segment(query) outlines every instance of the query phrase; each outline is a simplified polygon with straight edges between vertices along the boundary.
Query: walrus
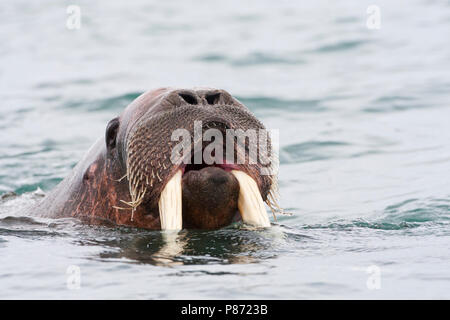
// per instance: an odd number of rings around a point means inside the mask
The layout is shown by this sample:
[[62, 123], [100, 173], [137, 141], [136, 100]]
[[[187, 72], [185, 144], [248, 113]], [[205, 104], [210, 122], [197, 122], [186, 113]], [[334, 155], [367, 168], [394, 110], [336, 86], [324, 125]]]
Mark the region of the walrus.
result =
[[[123, 225], [147, 229], [178, 230], [183, 228], [200, 229], [217, 229], [239, 220], [258, 227], [269, 227], [270, 225], [264, 202], [272, 209], [276, 208], [276, 173], [262, 174], [263, 164], [250, 161], [255, 144], [246, 139], [244, 143], [232, 143], [233, 159], [226, 159], [223, 155], [228, 141], [236, 142], [236, 136], [224, 143], [214, 136], [215, 147], [210, 153], [216, 161], [206, 161], [204, 155], [210, 144], [194, 138], [196, 125], [201, 137], [209, 130], [225, 135], [230, 130], [246, 132], [265, 129], [264, 125], [240, 102], [224, 90], [209, 88], [179, 89], [174, 88], [161, 88], [143, 93], [128, 105], [123, 112], [108, 123], [104, 137], [99, 138], [68, 176], [31, 210], [35, 213], [52, 218], [73, 217], [92, 224]], [[173, 134], [178, 130], [189, 133], [193, 138], [180, 146], [181, 138]], [[273, 160], [270, 137], [266, 137], [269, 153], [265, 159]]]

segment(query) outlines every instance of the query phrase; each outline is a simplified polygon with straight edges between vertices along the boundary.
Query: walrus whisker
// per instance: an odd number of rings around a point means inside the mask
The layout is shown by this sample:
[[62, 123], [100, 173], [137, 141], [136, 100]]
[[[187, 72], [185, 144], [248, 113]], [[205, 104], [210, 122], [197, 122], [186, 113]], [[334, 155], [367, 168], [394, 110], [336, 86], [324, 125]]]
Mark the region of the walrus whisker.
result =
[[[274, 218], [274, 221], [277, 221], [276, 213], [280, 212], [281, 210], [273, 199], [272, 196], [270, 194], [267, 196], [267, 200], [265, 202], [270, 209]], [[269, 195], [272, 198], [272, 199], [269, 199]]]
[[133, 174], [133, 177], [131, 179], [131, 185], [134, 186], [135, 186], [137, 182], [137, 178], [138, 178], [136, 174]]
[[134, 219], [134, 214], [138, 206], [142, 204], [144, 198], [147, 190], [148, 180], [148, 175], [145, 176], [146, 185], [143, 184], [144, 170], [140, 170], [140, 163], [135, 163], [133, 156], [132, 156], [134, 152], [132, 147], [133, 141], [131, 141], [127, 149], [127, 156], [128, 154], [127, 163], [127, 173], [122, 179], [128, 176], [129, 186], [129, 192], [131, 201], [118, 200], [121, 202], [129, 206], [131, 208], [125, 208], [114, 206], [113, 207], [120, 210], [132, 210], [131, 221], [135, 220]]
[[115, 209], [122, 210], [132, 210], [132, 208], [127, 208], [116, 206], [111, 206]]
[[124, 176], [119, 179], [118, 179], [114, 181], [120, 182], [127, 177], [128, 177], [128, 174], [125, 174]]
[[[146, 188], [142, 191], [144, 192], [139, 193], [138, 197], [136, 198], [135, 198], [132, 196], [132, 201], [128, 202], [123, 200], [118, 200], [121, 202], [131, 207], [129, 208], [125, 208], [114, 206], [113, 207], [120, 210], [132, 210], [131, 221], [135, 220], [134, 219], [134, 214], [136, 210], [136, 209], [142, 202], [146, 192]], [[131, 194], [133, 195], [135, 193]]]

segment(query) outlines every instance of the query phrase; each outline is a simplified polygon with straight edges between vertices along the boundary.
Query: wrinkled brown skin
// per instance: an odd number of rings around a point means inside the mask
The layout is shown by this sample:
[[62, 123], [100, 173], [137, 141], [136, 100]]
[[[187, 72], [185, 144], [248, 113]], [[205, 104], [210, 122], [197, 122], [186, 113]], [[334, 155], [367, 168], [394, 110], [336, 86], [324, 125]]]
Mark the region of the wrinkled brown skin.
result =
[[[122, 156], [125, 149], [127, 135], [133, 125], [145, 114], [155, 114], [175, 105], [186, 104], [179, 94], [185, 92], [194, 97], [201, 103], [216, 103], [237, 105], [246, 108], [225, 91], [216, 89], [200, 89], [194, 90], [163, 88], [143, 93], [127, 107], [118, 118], [111, 120], [107, 128], [105, 136], [97, 141], [72, 171], [58, 186], [35, 207], [31, 209], [32, 213], [54, 218], [75, 217], [91, 224], [124, 225], [149, 229], [161, 229], [157, 203], [158, 199], [149, 199], [135, 210], [133, 222], [131, 218], [131, 210], [121, 210], [113, 207], [117, 206], [127, 208], [120, 200], [130, 201], [129, 185], [126, 176], [126, 167]], [[209, 167], [198, 171], [189, 171], [183, 177], [183, 228], [214, 229], [228, 225], [236, 215], [239, 184], [232, 174], [218, 168]], [[268, 191], [266, 187], [259, 185], [264, 199]]]

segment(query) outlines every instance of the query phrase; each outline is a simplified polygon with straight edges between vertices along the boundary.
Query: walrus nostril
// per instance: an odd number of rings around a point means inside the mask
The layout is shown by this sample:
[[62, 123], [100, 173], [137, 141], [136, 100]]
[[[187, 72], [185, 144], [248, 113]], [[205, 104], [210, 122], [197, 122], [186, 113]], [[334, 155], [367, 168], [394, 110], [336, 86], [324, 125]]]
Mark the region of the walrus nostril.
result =
[[196, 105], [198, 102], [196, 98], [196, 97], [191, 94], [187, 93], [179, 93], [179, 96], [185, 101], [189, 104], [191, 104]]
[[220, 97], [220, 93], [212, 93], [214, 94], [209, 94], [205, 97], [208, 103], [208, 104], [212, 105], [217, 103]]

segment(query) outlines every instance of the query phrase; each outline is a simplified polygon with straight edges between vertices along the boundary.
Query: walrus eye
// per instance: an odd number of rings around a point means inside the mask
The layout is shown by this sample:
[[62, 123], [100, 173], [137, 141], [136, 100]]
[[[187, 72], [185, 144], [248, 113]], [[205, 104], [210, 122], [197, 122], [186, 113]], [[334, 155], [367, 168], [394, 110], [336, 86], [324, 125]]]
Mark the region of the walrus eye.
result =
[[108, 123], [105, 136], [106, 144], [109, 150], [115, 148], [116, 144], [116, 138], [120, 122], [118, 118], [114, 118]]

